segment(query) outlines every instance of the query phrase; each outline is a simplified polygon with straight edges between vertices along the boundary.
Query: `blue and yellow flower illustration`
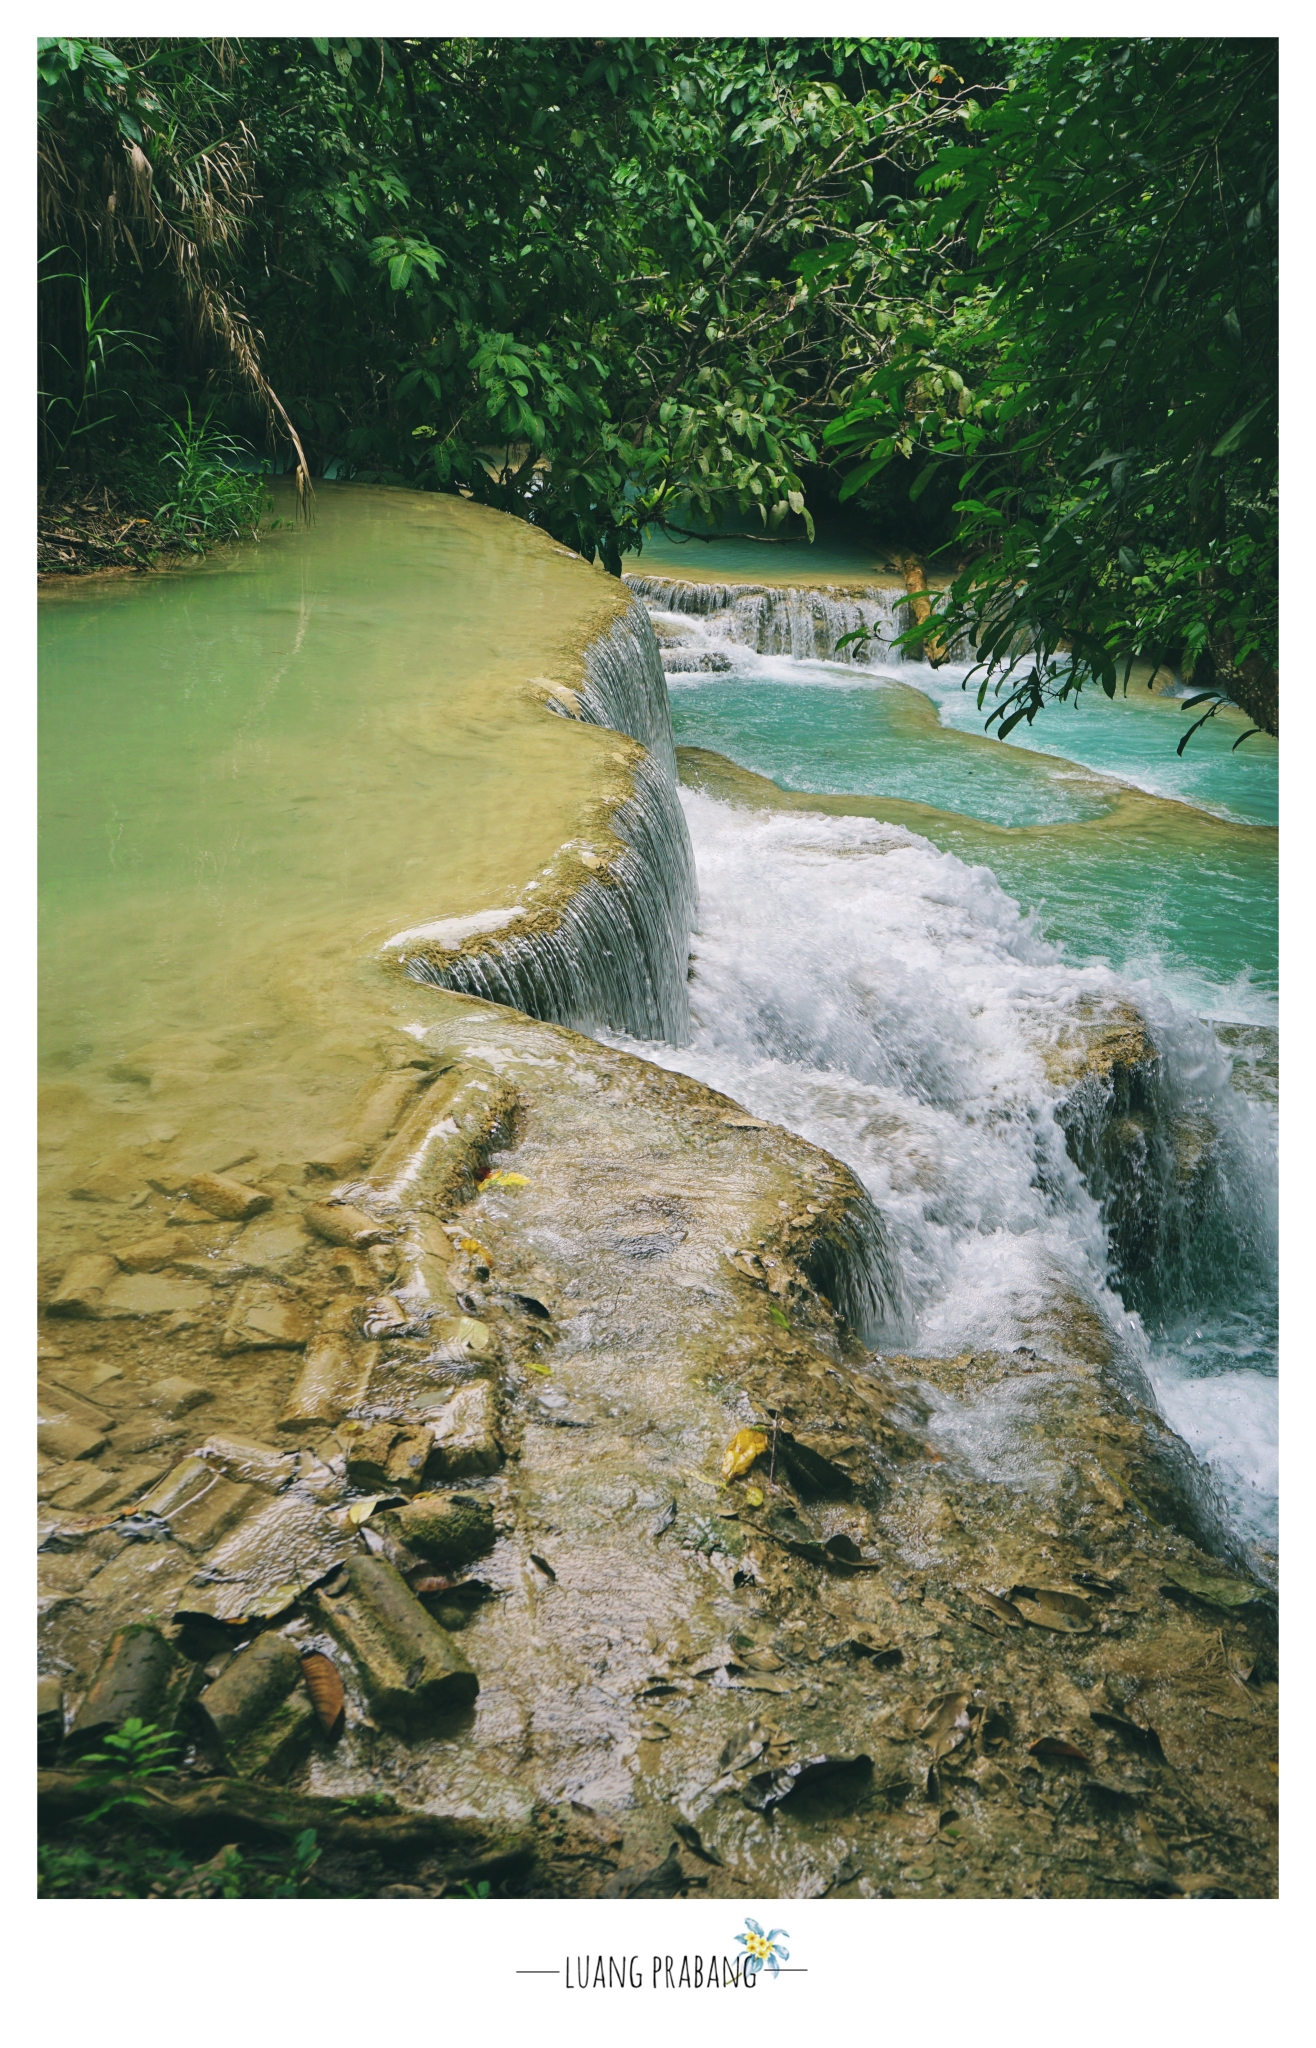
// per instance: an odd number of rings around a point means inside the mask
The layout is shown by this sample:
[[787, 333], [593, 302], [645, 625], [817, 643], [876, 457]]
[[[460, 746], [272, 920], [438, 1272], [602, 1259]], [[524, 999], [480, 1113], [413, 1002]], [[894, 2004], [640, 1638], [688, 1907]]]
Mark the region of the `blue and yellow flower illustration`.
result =
[[748, 1975], [757, 1975], [766, 1965], [774, 1976], [778, 1975], [779, 1963], [789, 1961], [789, 1952], [778, 1942], [778, 1936], [787, 1936], [787, 1930], [774, 1929], [765, 1934], [758, 1922], [747, 1917], [745, 1925], [748, 1931], [734, 1937], [745, 1949], [745, 1970]]

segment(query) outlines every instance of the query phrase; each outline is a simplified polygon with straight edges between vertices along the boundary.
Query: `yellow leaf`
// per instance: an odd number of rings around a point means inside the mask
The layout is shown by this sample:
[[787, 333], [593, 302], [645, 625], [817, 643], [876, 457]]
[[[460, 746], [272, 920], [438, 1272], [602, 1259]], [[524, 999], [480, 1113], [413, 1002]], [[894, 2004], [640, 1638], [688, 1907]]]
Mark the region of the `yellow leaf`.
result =
[[526, 1359], [525, 1364], [527, 1369], [543, 1376], [551, 1376], [551, 1368], [547, 1365]]
[[756, 1509], [764, 1505], [764, 1496], [759, 1488], [752, 1486], [747, 1489], [744, 1497], [746, 1505]]
[[768, 1449], [768, 1439], [762, 1432], [751, 1429], [741, 1429], [734, 1437], [724, 1453], [721, 1465], [721, 1474], [724, 1480], [740, 1477], [749, 1470], [760, 1454]]
[[485, 1187], [495, 1186], [506, 1187], [515, 1187], [529, 1185], [528, 1177], [518, 1173], [507, 1171], [499, 1171], [489, 1173], [481, 1185]]
[[463, 1237], [458, 1240], [460, 1250], [488, 1265], [492, 1266], [493, 1262], [492, 1254], [488, 1250], [480, 1241], [470, 1237]]
[[370, 1518], [383, 1496], [373, 1496], [354, 1502], [347, 1508], [346, 1519], [351, 1526], [357, 1527]]

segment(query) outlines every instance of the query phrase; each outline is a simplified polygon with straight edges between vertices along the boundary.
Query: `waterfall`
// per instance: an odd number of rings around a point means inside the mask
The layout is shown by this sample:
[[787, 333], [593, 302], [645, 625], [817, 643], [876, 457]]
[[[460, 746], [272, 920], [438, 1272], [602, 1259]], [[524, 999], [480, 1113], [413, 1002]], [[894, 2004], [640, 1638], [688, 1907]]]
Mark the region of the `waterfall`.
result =
[[629, 794], [601, 820], [599, 836], [615, 848], [603, 859], [587, 844], [570, 843], [523, 893], [538, 900], [467, 922], [466, 932], [438, 927], [400, 935], [388, 943], [409, 977], [509, 1005], [539, 1019], [589, 1030], [612, 1029], [682, 1045], [688, 1037], [687, 955], [696, 902], [693, 854], [678, 794], [670, 708], [654, 631], [642, 607], [635, 602], [585, 649], [583, 681], [575, 692], [557, 685], [542, 700], [547, 711], [624, 733], [646, 750], [628, 768]]
[[[668, 673], [730, 669], [735, 648], [805, 661], [828, 660], [862, 668], [899, 666], [916, 659], [894, 643], [911, 622], [906, 593], [898, 588], [873, 584], [822, 588], [702, 583], [632, 574], [623, 579], [649, 609], [662, 645], [662, 664]], [[848, 634], [863, 630], [871, 637], [838, 649], [838, 643]], [[948, 651], [949, 660], [970, 658], [958, 640]]]
[[[1153, 1328], [1178, 1301], [1201, 1301], [1202, 1261], [1215, 1262], [1214, 1292], [1269, 1255], [1265, 1158], [1211, 1031], [1144, 985], [1132, 988], [1103, 965], [1080, 965], [1043, 939], [986, 868], [969, 866], [903, 828], [854, 817], [746, 812], [688, 790], [682, 794], [700, 864], [700, 923], [693, 942], [692, 1041], [683, 1051], [646, 1044], [644, 1056], [690, 1073], [844, 1160], [868, 1190], [894, 1251], [901, 1286], [881, 1344], [931, 1357], [1021, 1347], [1059, 1372], [1099, 1368], [1145, 1408], [1164, 1383]], [[1257, 1380], [1230, 1465], [1208, 1472], [1166, 1431], [1163, 1464], [1183, 1521], [1221, 1554], [1245, 1561], [1237, 1529], [1269, 1539], [1265, 1467], [1265, 1387]], [[1129, 1082], [1060, 1071], [1054, 1054], [1087, 1018], [1130, 1014], [1130, 997], [1150, 1026], [1150, 1055]], [[991, 1408], [958, 1414], [973, 1458], [1027, 1484], [1030, 1453], [1020, 1418]], [[1140, 1235], [1150, 1214], [1159, 1218], [1152, 1273]]]
[[[581, 718], [629, 735], [645, 747], [675, 790], [676, 768], [672, 723], [659, 647], [648, 614], [640, 603], [633, 601], [605, 634], [594, 639], [586, 649], [584, 682], [578, 694]], [[550, 704], [550, 709], [563, 710], [561, 704]]]
[[[669, 670], [728, 667], [727, 645], [800, 660], [835, 660], [857, 666], [901, 664], [906, 656], [893, 643], [909, 622], [904, 591], [875, 585], [836, 589], [707, 584], [631, 575], [624, 580], [654, 615], [663, 647], [663, 664]], [[863, 629], [873, 637], [838, 650], [837, 643], [847, 634]]]

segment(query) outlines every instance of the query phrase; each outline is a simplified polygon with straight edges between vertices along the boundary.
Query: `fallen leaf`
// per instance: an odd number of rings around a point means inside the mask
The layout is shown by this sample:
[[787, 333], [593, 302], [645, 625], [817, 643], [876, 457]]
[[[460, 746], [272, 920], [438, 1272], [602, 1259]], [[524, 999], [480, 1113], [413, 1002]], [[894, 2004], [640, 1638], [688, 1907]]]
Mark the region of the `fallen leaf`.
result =
[[1176, 1566], [1174, 1570], [1165, 1572], [1165, 1580], [1160, 1589], [1163, 1595], [1173, 1598], [1178, 1594], [1184, 1594], [1205, 1604], [1227, 1612], [1267, 1603], [1273, 1598], [1259, 1585], [1231, 1577], [1204, 1574], [1182, 1566]]
[[529, 1185], [528, 1177], [514, 1172], [497, 1171], [488, 1173], [480, 1184], [482, 1188], [493, 1187], [519, 1187]]
[[810, 1445], [782, 1431], [778, 1438], [778, 1452], [803, 1500], [849, 1498], [853, 1492], [853, 1482], [844, 1469]]
[[1019, 1628], [1024, 1625], [1022, 1617], [1012, 1603], [988, 1589], [979, 1589], [971, 1596], [992, 1615], [1010, 1627]]
[[554, 1569], [540, 1554], [530, 1553], [530, 1561], [544, 1574], [552, 1581], [556, 1581], [557, 1575]]
[[1222, 1878], [1208, 1873], [1180, 1873], [1177, 1878], [1178, 1889], [1185, 1895], [1212, 1898], [1235, 1899], [1240, 1895]]
[[967, 1710], [971, 1696], [968, 1691], [938, 1695], [929, 1705], [918, 1726], [918, 1732], [927, 1739], [932, 1749], [934, 1762], [949, 1754], [963, 1743], [971, 1729]]
[[712, 1675], [719, 1671], [729, 1669], [739, 1671], [740, 1667], [735, 1657], [734, 1649], [728, 1644], [724, 1644], [689, 1666], [691, 1677], [704, 1677]]
[[768, 1449], [768, 1438], [763, 1432], [748, 1428], [744, 1428], [737, 1432], [724, 1452], [721, 1464], [721, 1475], [724, 1481], [744, 1476], [760, 1455]]
[[1057, 1632], [1071, 1634], [1091, 1631], [1093, 1624], [1089, 1602], [1082, 1596], [1063, 1589], [1017, 1585], [1011, 1589], [1010, 1602], [1021, 1617], [1032, 1625]]
[[1236, 1721], [1248, 1721], [1258, 1712], [1258, 1705], [1242, 1682], [1231, 1683], [1222, 1682], [1200, 1698], [1204, 1711], [1217, 1718]]
[[342, 1730], [345, 1714], [345, 1691], [336, 1667], [328, 1657], [317, 1651], [303, 1655], [301, 1662], [302, 1674], [322, 1729], [332, 1741]]
[[1098, 1812], [1110, 1815], [1123, 1814], [1136, 1807], [1139, 1792], [1137, 1788], [1112, 1780], [1090, 1776], [1083, 1784], [1083, 1790]]
[[1028, 1745], [1028, 1753], [1039, 1758], [1055, 1760], [1075, 1760], [1086, 1768], [1090, 1766], [1090, 1759], [1077, 1746], [1065, 1739], [1047, 1735]]
[[692, 1878], [683, 1873], [679, 1861], [677, 1844], [673, 1843], [664, 1862], [646, 1871], [619, 1870], [604, 1887], [601, 1896], [605, 1898], [673, 1898], [693, 1884], [702, 1886], [708, 1881], [703, 1878]]
[[797, 1689], [792, 1683], [771, 1676], [747, 1672], [739, 1667], [728, 1667], [725, 1673], [714, 1674], [713, 1684], [719, 1689], [727, 1689], [785, 1696], [793, 1693]]
[[752, 1486], [747, 1488], [744, 1496], [745, 1504], [754, 1509], [762, 1507], [764, 1503], [764, 1496], [759, 1488]]
[[1119, 1734], [1132, 1747], [1153, 1760], [1162, 1764], [1167, 1762], [1159, 1736], [1153, 1728], [1143, 1726], [1116, 1712], [1094, 1709], [1089, 1716], [1096, 1725]]
[[827, 1647], [826, 1655], [848, 1654], [856, 1658], [866, 1658], [877, 1668], [897, 1668], [904, 1662], [901, 1648], [885, 1644], [869, 1630], [857, 1630]]
[[551, 1376], [551, 1368], [547, 1365], [526, 1359], [525, 1364], [527, 1369], [541, 1376]]
[[1078, 1569], [1073, 1574], [1075, 1583], [1090, 1591], [1105, 1595], [1112, 1595], [1124, 1590], [1122, 1583], [1118, 1578], [1104, 1575], [1090, 1569]]

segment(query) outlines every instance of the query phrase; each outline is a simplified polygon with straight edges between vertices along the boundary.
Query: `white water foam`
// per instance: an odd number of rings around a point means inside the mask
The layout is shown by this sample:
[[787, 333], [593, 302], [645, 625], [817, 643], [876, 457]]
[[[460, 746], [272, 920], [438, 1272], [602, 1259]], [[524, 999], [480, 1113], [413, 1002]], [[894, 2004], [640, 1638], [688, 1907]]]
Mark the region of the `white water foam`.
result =
[[[1054, 1349], [1065, 1300], [1100, 1317], [1135, 1374], [1146, 1374], [1154, 1361], [1143, 1323], [1110, 1290], [1102, 1217], [1069, 1158], [1054, 1112], [1063, 1090], [1046, 1072], [1043, 1051], [1072, 1023], [1077, 1003], [1132, 1003], [1146, 1016], [1162, 1050], [1166, 1088], [1188, 1114], [1208, 1114], [1222, 1149], [1221, 1200], [1241, 1209], [1229, 1227], [1270, 1229], [1265, 1110], [1242, 1101], [1229, 1086], [1229, 1066], [1209, 1030], [1149, 983], [1124, 981], [1105, 967], [1080, 965], [1043, 940], [986, 868], [971, 867], [904, 829], [863, 819], [794, 813], [753, 813], [683, 790], [701, 889], [691, 991], [693, 1036], [687, 1048], [644, 1044], [645, 1057], [692, 1074], [833, 1152], [860, 1176], [891, 1230], [906, 1293], [887, 1345], [943, 1356], [978, 1347]], [[1248, 1534], [1270, 1541], [1274, 1498], [1265, 1490], [1266, 1448], [1273, 1436], [1273, 1383], [1252, 1371], [1217, 1389], [1160, 1358], [1155, 1371], [1178, 1428], [1211, 1461]]]

